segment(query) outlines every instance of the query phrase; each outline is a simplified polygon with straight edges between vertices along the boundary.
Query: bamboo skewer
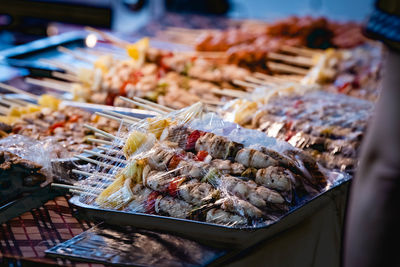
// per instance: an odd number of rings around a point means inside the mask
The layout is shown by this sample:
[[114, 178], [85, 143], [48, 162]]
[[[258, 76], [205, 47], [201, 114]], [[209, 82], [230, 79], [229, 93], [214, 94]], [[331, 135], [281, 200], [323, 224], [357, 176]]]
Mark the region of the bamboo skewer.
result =
[[102, 191], [98, 189], [90, 187], [91, 188], [86, 187], [78, 186], [64, 184], [56, 183], [51, 183], [52, 188], [53, 187], [57, 187], [76, 190], [87, 192], [96, 191], [100, 193]]
[[39, 96], [33, 94], [25, 91], [21, 89], [17, 88], [13, 86], [7, 85], [9, 84], [0, 83], [0, 88], [10, 91], [14, 93], [21, 94], [25, 95], [32, 99], [37, 100], [39, 99]]
[[113, 145], [113, 142], [107, 141], [108, 140], [99, 139], [91, 138], [87, 138], [87, 141], [95, 143], [97, 143], [105, 145]]
[[0, 104], [8, 106], [8, 108], [9, 108], [13, 107], [18, 106], [20, 107], [21, 106], [16, 103], [9, 101], [5, 100], [7, 99], [1, 98], [0, 100]]
[[165, 111], [170, 112], [175, 111], [174, 109], [161, 105], [157, 103], [155, 103], [145, 99], [137, 97], [133, 97], [134, 100], [144, 103], [144, 104], [148, 104], [155, 107], [160, 109], [164, 109]]
[[261, 80], [250, 76], [245, 78], [246, 81], [249, 82], [256, 84], [267, 86], [277, 86], [278, 84], [274, 82], [270, 81], [272, 82], [263, 80]]
[[95, 112], [95, 114], [109, 119], [117, 121], [124, 124], [131, 125], [135, 123], [136, 122], [130, 122], [123, 118], [116, 117], [111, 115], [100, 112]]
[[78, 78], [74, 75], [68, 73], [64, 73], [53, 71], [52, 74], [53, 77], [65, 80], [71, 82], [80, 82]]
[[237, 98], [245, 97], [246, 93], [240, 93], [238, 90], [234, 90], [232, 91], [237, 91], [239, 92], [231, 92], [226, 89], [220, 90], [215, 88], [211, 90], [212, 93], [220, 95], [232, 97]]
[[86, 28], [85, 26], [85, 30], [92, 32], [93, 32], [99, 35], [105, 40], [109, 41], [114, 44], [120, 47], [125, 48], [129, 43], [125, 41], [110, 34], [104, 32], [100, 30], [96, 29], [92, 27], [87, 26]]
[[278, 60], [295, 65], [298, 65], [306, 67], [310, 67], [314, 66], [312, 59], [307, 57], [297, 56], [290, 56], [282, 54], [270, 52], [268, 55], [268, 58], [274, 60]]
[[315, 49], [304, 48], [296, 47], [285, 45], [284, 45], [280, 47], [280, 50], [286, 52], [299, 55], [301, 56], [310, 57], [310, 58], [316, 55], [323, 53], [322, 51]]
[[89, 158], [84, 156], [78, 155], [73, 156], [81, 160], [83, 160], [90, 163], [103, 167], [111, 169], [114, 168], [121, 168], [118, 166], [114, 166], [116, 165], [109, 164], [92, 159]]
[[95, 137], [105, 140], [103, 139], [110, 141], [114, 140], [113, 139], [105, 136], [99, 133], [96, 132], [94, 133]]
[[75, 189], [69, 189], [69, 192], [74, 193], [72, 194], [86, 195], [94, 197], [97, 197], [98, 195], [99, 194], [90, 193], [92, 192], [83, 191]]
[[7, 101], [11, 102], [23, 107], [29, 105], [33, 105], [32, 103], [24, 101], [24, 100], [12, 98], [6, 95], [3, 95], [2, 98]]
[[141, 103], [131, 99], [121, 96], [119, 96], [119, 98], [127, 102], [137, 105], [137, 106], [145, 108], [149, 110], [154, 111], [162, 115], [166, 115], [168, 113], [164, 111], [157, 108], [155, 108], [146, 104]]
[[9, 113], [9, 109], [5, 107], [1, 106], [0, 107], [0, 113], [4, 115], [8, 115]]
[[94, 173], [90, 173], [88, 172], [75, 169], [73, 169], [72, 172], [76, 174], [80, 174], [79, 175], [90, 177], [88, 176], [94, 176], [107, 179], [113, 178], [113, 176], [108, 174], [100, 173], [103, 175], [99, 176], [98, 174], [99, 174], [98, 172]]
[[59, 61], [55, 60], [44, 59], [40, 59], [39, 62], [40, 62], [54, 66], [67, 72], [71, 74], [77, 74], [78, 70], [74, 68], [69, 65]]
[[83, 126], [88, 129], [98, 133], [113, 140], [120, 139], [115, 136], [102, 130], [96, 128], [90, 125], [86, 124], [83, 125]]
[[95, 156], [99, 157], [116, 162], [118, 162], [126, 165], [127, 163], [128, 165], [128, 161], [121, 159], [117, 158], [107, 155], [105, 155], [101, 153], [90, 150], [84, 150], [84, 152]]
[[249, 88], [253, 89], [261, 86], [258, 85], [255, 85], [255, 84], [239, 80], [233, 80], [233, 83], [240, 86], [247, 88]]
[[21, 107], [24, 107], [28, 105], [34, 105], [28, 102], [22, 101], [24, 100], [9, 98], [8, 96], [4, 95], [3, 94], [2, 99], [5, 101], [9, 102], [10, 104], [14, 104]]
[[273, 82], [277, 83], [281, 83], [286, 82], [285, 80], [276, 76], [273, 76], [262, 73], [256, 72], [252, 75], [255, 77], [259, 79], [260, 79]]
[[76, 59], [86, 62], [90, 64], [94, 64], [92, 63], [94, 62], [86, 58], [81, 55], [80, 55], [74, 51], [71, 50], [65, 47], [59, 46], [57, 49], [58, 51], [71, 56], [75, 58]]
[[271, 62], [267, 62], [267, 67], [274, 71], [281, 71], [281, 72], [297, 74], [302, 75], [306, 75], [308, 72], [308, 70], [302, 68], [296, 67], [290, 65], [279, 63]]
[[36, 85], [52, 89], [59, 91], [66, 92], [71, 92], [71, 88], [69, 86], [69, 89], [66, 85], [62, 84], [62, 82], [50, 79], [46, 80], [42, 80], [31, 78], [26, 78], [25, 81], [26, 82], [30, 84]]
[[112, 111], [107, 110], [103, 110], [103, 113], [122, 119], [124, 119], [128, 121], [131, 121], [131, 124], [134, 124], [140, 121], [141, 120], [132, 116], [127, 115]]
[[103, 146], [101, 146], [96, 148], [100, 149], [109, 153], [113, 153], [119, 155], [124, 156], [123, 152], [120, 150], [118, 150], [111, 148]]
[[220, 101], [210, 100], [202, 99], [201, 102], [207, 105], [220, 106], [224, 105], [224, 103]]

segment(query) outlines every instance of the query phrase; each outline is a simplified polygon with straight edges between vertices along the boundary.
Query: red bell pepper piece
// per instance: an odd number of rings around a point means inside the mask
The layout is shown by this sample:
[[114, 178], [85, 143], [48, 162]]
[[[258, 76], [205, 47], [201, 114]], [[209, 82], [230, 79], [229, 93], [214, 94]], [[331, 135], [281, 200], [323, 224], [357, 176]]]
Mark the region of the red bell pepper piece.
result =
[[208, 152], [203, 150], [202, 151], [198, 151], [198, 152], [196, 156], [196, 160], [199, 161], [204, 161], [204, 159], [208, 156]]
[[154, 191], [155, 192], [150, 193], [145, 202], [145, 209], [146, 213], [155, 213], [155, 204], [156, 200], [159, 195], [159, 193]]
[[203, 135], [204, 135], [204, 132], [197, 130], [195, 130], [188, 136], [185, 148], [187, 150], [191, 150], [195, 148], [195, 144], [198, 139]]
[[179, 177], [177, 177], [173, 179], [172, 180], [169, 184], [168, 189], [168, 194], [173, 197], [176, 197], [178, 190], [179, 186], [185, 181], [185, 178]]

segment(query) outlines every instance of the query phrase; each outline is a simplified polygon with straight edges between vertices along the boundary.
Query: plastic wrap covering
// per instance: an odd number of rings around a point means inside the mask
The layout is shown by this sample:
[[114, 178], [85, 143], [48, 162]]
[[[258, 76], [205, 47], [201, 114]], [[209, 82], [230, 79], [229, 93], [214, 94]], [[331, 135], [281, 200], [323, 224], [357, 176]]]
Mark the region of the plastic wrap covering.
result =
[[200, 221], [234, 227], [253, 227], [264, 226], [277, 220], [289, 211], [303, 204], [308, 200], [326, 190], [336, 183], [346, 180], [346, 176], [324, 170], [310, 157], [287, 143], [267, 136], [259, 131], [242, 128], [234, 123], [228, 123], [213, 113], [202, 114], [202, 104], [197, 104], [185, 109], [171, 113], [166, 116], [144, 120], [137, 124], [131, 126], [129, 133], [117, 137], [104, 162], [94, 169], [92, 176], [82, 181], [82, 188], [88, 192], [81, 194], [81, 201], [88, 205], [99, 208], [121, 210], [126, 212], [151, 214]]
[[47, 177], [51, 178], [53, 174], [52, 166], [51, 161], [58, 157], [56, 152], [59, 148], [59, 145], [55, 141], [50, 139], [40, 141], [21, 135], [15, 134], [8, 137], [4, 138], [0, 140], [0, 146], [2, 151], [7, 151], [12, 153], [22, 158], [23, 159], [31, 161], [41, 165], [42, 167], [42, 172], [46, 174]]
[[373, 103], [339, 94], [333, 94], [321, 91], [304, 94], [283, 95], [272, 97], [266, 104], [243, 100], [238, 100], [225, 106], [224, 118], [237, 122], [246, 127], [260, 130], [270, 136], [286, 141], [292, 145], [307, 152], [328, 169], [352, 172], [357, 164], [358, 149], [367, 126], [368, 121], [373, 111]]

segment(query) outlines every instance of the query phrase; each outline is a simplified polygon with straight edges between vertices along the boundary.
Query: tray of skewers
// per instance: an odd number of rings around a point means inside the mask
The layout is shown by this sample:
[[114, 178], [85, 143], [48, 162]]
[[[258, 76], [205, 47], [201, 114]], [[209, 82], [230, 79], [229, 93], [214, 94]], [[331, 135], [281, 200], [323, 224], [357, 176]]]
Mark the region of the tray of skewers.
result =
[[323, 203], [322, 196], [333, 188], [350, 179], [346, 174], [325, 170], [311, 157], [287, 143], [267, 136], [259, 131], [243, 128], [234, 123], [226, 122], [213, 113], [203, 113], [203, 106], [199, 103], [187, 108], [130, 124], [128, 132], [114, 136], [112, 145], [95, 160], [88, 160], [93, 166], [84, 165], [79, 172], [85, 176], [74, 188], [76, 195], [70, 201], [88, 219], [105, 221], [112, 224], [126, 224], [144, 228], [171, 232], [188, 236], [200, 241], [210, 241], [220, 244], [238, 246], [256, 242], [294, 225]]
[[35, 207], [39, 206], [46, 201], [53, 198], [58, 194], [65, 193], [65, 190], [56, 192], [50, 188], [50, 184], [55, 181], [70, 183], [76, 179], [75, 174], [71, 170], [74, 165], [79, 163], [80, 159], [72, 157], [78, 152], [81, 156], [92, 156], [84, 151], [91, 151], [94, 147], [94, 143], [108, 144], [106, 140], [96, 137], [94, 132], [84, 126], [86, 122], [111, 133], [118, 132], [121, 123], [96, 115], [92, 109], [80, 108], [61, 105], [62, 101], [49, 95], [42, 95], [36, 99], [25, 100], [28, 95], [9, 95], [0, 96], [0, 207], [1, 221], [5, 221]]

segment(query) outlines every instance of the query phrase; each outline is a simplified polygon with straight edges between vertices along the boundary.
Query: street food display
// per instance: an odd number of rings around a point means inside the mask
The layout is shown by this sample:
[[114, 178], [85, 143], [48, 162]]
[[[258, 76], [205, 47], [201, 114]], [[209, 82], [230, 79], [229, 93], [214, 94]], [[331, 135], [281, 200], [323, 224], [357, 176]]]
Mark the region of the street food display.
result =
[[294, 93], [271, 97], [267, 103], [263, 103], [262, 99], [254, 100], [237, 100], [227, 104], [222, 111], [226, 119], [234, 121], [245, 127], [261, 130], [269, 136], [283, 140], [307, 152], [319, 162], [329, 169], [334, 169], [351, 172], [355, 170], [357, 163], [359, 148], [370, 118], [373, 112], [374, 106], [371, 102], [338, 94], [334, 94], [322, 91], [312, 91], [305, 93]]
[[[102, 129], [112, 133], [118, 131], [120, 125], [119, 123], [97, 115], [82, 109], [60, 105], [61, 101], [54, 97], [47, 95], [43, 95], [39, 100], [39, 105], [27, 103], [22, 103], [18, 106], [10, 106], [5, 115], [0, 115], [0, 133], [2, 138], [12, 135], [20, 135], [29, 137], [36, 140], [47, 140], [58, 144], [54, 146], [57, 158], [66, 158], [77, 152], [82, 152], [86, 149], [92, 149], [94, 145], [90, 142], [90, 138], [95, 138], [94, 132], [84, 127], [84, 123], [91, 123]], [[10, 101], [9, 103], [16, 104]]]
[[133, 124], [127, 134], [115, 136], [114, 148], [104, 155], [89, 178], [90, 182], [84, 180], [83, 184], [73, 188], [79, 189], [82, 200], [87, 204], [97, 206], [104, 209], [114, 209], [128, 212], [154, 214], [184, 219], [196, 220], [236, 227], [253, 227], [271, 223], [296, 206], [326, 190], [334, 183], [346, 176], [336, 176], [319, 166], [313, 158], [288, 144], [266, 136], [258, 131], [244, 129], [235, 124], [226, 122], [212, 114], [202, 114], [200, 104], [196, 104], [186, 109], [177, 111]]
[[[53, 59], [46, 60], [59, 69], [51, 73], [52, 77], [26, 77], [27, 84], [45, 87], [48, 94], [39, 96], [4, 84], [0, 86], [17, 94], [13, 96], [0, 95], [0, 205], [7, 204], [8, 200], [51, 184], [72, 193], [71, 203], [91, 220], [103, 219], [147, 229], [174, 232], [192, 237], [195, 227], [212, 227], [216, 235], [235, 234], [241, 231], [265, 229], [297, 211], [301, 213], [307, 205], [351, 179], [357, 169], [360, 147], [379, 96], [382, 64], [385, 52], [381, 46], [363, 37], [360, 25], [353, 23], [339, 23], [323, 18], [292, 17], [273, 23], [249, 22], [224, 30], [166, 29], [166, 36], [182, 37], [193, 49], [169, 50], [157, 48], [149, 38], [143, 38], [131, 43], [94, 29], [89, 29], [99, 43], [93, 47], [75, 48], [58, 47], [59, 51], [79, 62], [77, 66]], [[183, 233], [179, 227], [184, 222], [192, 228]]]

